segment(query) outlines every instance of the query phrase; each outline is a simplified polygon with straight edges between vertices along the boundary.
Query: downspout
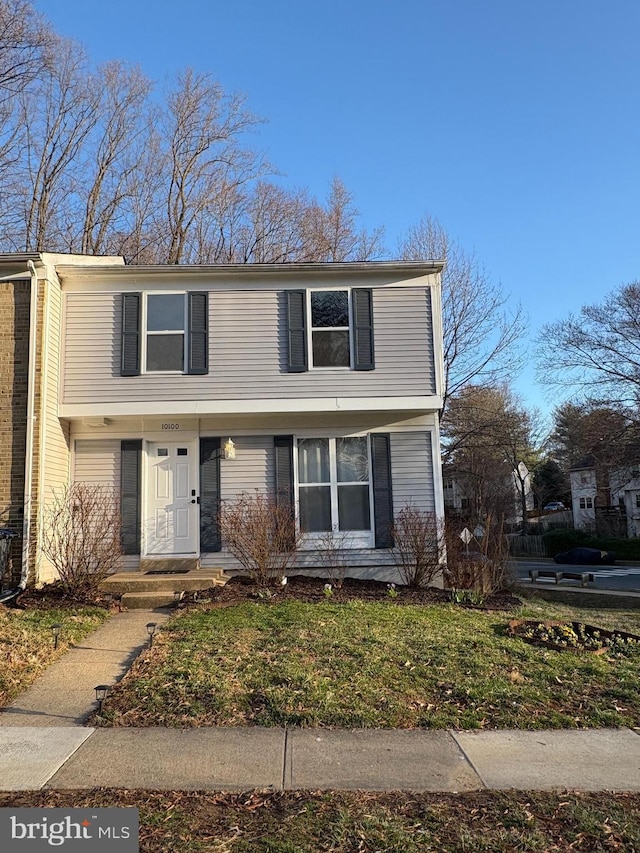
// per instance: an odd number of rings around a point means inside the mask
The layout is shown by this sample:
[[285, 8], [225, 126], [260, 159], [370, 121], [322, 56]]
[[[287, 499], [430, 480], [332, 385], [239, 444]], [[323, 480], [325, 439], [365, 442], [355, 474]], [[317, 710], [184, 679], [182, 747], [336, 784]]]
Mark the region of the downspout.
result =
[[[17, 588], [3, 592], [0, 596], [0, 604], [5, 604], [18, 597], [26, 588], [28, 580], [29, 552], [31, 534], [32, 502], [33, 452], [34, 445], [36, 360], [37, 330], [38, 283], [36, 268], [32, 260], [27, 260], [28, 272], [31, 280], [30, 301], [29, 346], [26, 431], [23, 533], [21, 572], [20, 580]], [[24, 276], [15, 274], [2, 280], [15, 280]]]

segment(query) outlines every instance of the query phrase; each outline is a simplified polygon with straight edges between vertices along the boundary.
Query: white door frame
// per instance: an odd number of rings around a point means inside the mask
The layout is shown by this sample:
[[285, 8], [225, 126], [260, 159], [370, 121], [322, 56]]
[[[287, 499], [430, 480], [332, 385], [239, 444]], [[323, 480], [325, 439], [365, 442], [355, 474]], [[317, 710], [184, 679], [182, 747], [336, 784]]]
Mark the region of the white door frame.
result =
[[[142, 556], [161, 558], [190, 557], [199, 556], [199, 520], [198, 443], [195, 438], [179, 437], [172, 435], [170, 439], [158, 436], [143, 442], [143, 456], [144, 462], [142, 482]], [[150, 524], [154, 517], [155, 510], [152, 489], [155, 483], [153, 470], [155, 451], [158, 447], [167, 448], [170, 452], [179, 448], [187, 448], [188, 464], [188, 479], [185, 496], [180, 500], [187, 512], [186, 518], [188, 523], [188, 551], [184, 547], [164, 550], [154, 547]]]

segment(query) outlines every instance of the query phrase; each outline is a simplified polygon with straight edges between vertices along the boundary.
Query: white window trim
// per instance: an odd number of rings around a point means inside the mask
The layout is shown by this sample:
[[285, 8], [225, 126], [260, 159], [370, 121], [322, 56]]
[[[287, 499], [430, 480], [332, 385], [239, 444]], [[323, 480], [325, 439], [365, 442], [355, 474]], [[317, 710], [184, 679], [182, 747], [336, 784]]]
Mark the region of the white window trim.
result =
[[[187, 292], [182, 290], [161, 290], [159, 291], [146, 291], [142, 293], [141, 320], [142, 339], [141, 354], [141, 374], [158, 375], [184, 375], [187, 371], [187, 354], [188, 344], [187, 340], [188, 314], [188, 305]], [[174, 334], [183, 336], [183, 366], [181, 370], [147, 370], [147, 335], [155, 336], [160, 334], [167, 335]], [[181, 295], [183, 299], [183, 330], [170, 330], [151, 332], [147, 330], [148, 296], [161, 296], [164, 295]]]
[[[593, 497], [589, 496], [581, 496], [579, 499], [579, 509], [584, 510], [590, 510], [594, 508]], [[582, 505], [584, 501], [584, 506]]]
[[[307, 354], [309, 369], [315, 371], [344, 371], [353, 370], [354, 360], [354, 343], [351, 287], [336, 287], [332, 288], [308, 288], [306, 296], [306, 324], [309, 331], [307, 338]], [[349, 335], [349, 365], [339, 366], [315, 366], [313, 362], [313, 336], [315, 328], [319, 331], [343, 331], [346, 327], [313, 327], [312, 322], [312, 312], [311, 308], [312, 294], [320, 292], [346, 292], [348, 304], [348, 326], [347, 330]]]
[[[304, 484], [302, 485], [329, 485], [331, 490], [331, 516], [333, 524], [332, 531], [336, 537], [344, 537], [344, 547], [353, 549], [362, 548], [373, 548], [375, 543], [375, 527], [371, 448], [370, 436], [366, 433], [367, 447], [370, 529], [366, 531], [340, 531], [338, 525], [338, 490], [336, 440], [341, 438], [364, 437], [351, 435], [344, 436], [335, 434], [329, 435], [316, 434], [294, 436], [294, 452], [293, 457], [294, 467], [295, 502], [296, 524], [300, 530], [300, 516], [298, 448], [298, 440], [313, 438], [327, 438], [329, 442], [329, 462], [331, 479], [330, 483]], [[303, 534], [301, 550], [315, 550], [320, 542], [330, 531]], [[352, 485], [351, 481], [339, 485]]]

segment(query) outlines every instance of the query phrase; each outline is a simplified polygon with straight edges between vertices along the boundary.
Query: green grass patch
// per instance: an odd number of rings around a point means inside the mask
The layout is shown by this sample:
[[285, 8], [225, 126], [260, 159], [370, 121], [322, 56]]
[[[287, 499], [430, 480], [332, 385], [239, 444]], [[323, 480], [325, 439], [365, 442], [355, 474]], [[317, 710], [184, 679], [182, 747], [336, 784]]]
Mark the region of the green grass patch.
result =
[[288, 602], [275, 605], [248, 603], [223, 609], [186, 611], [166, 625], [151, 649], [140, 657], [126, 678], [113, 690], [104, 706], [104, 724], [152, 726], [250, 725], [355, 728], [519, 728], [523, 729], [640, 726], [640, 655], [637, 651], [624, 655], [543, 649], [506, 635], [509, 618], [574, 619], [630, 631], [639, 629], [639, 611], [590, 612], [588, 621], [580, 608], [530, 600], [516, 614], [465, 609], [451, 605], [423, 606], [352, 602], [345, 604]]
[[640, 794], [510, 792], [485, 791], [461, 794], [370, 793], [358, 792], [304, 792], [223, 794], [194, 792], [102, 791], [48, 791], [0, 794], [0, 807], [138, 807], [140, 811], [140, 853], [285, 853], [461, 853], [511, 853], [515, 851], [534, 853], [598, 853], [640, 850]]
[[[72, 645], [78, 642], [102, 624], [109, 614], [103, 609], [80, 606], [76, 608], [18, 609], [0, 608], [0, 658], [2, 662], [0, 669], [0, 707], [4, 707], [29, 686], [53, 661], [57, 659]], [[58, 647], [55, 651], [51, 627], [55, 623], [61, 624]]]

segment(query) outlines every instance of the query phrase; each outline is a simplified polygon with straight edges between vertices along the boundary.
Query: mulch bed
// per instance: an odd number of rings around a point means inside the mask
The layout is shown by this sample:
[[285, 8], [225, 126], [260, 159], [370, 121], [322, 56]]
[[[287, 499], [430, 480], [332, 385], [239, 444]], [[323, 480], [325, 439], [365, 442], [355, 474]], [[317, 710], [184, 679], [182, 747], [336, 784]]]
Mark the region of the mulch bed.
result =
[[[451, 603], [450, 591], [433, 587], [413, 588], [399, 584], [395, 586], [396, 595], [390, 596], [390, 585], [386, 582], [367, 579], [345, 578], [341, 587], [332, 586], [332, 595], [325, 594], [326, 578], [310, 577], [306, 575], [288, 575], [286, 586], [276, 584], [265, 591], [246, 576], [231, 577], [224, 586], [217, 586], [195, 592], [186, 592], [179, 604], [179, 608], [196, 605], [225, 606], [250, 601], [268, 604], [295, 600], [310, 603], [324, 602], [341, 603], [356, 600], [372, 602], [386, 601], [401, 605], [423, 605]], [[101, 595], [71, 596], [56, 582], [39, 589], [29, 588], [10, 605], [22, 609], [74, 608], [81, 604], [108, 609], [114, 605], [111, 599]], [[521, 605], [521, 600], [506, 590], [487, 596], [480, 605], [465, 603], [458, 605], [482, 610], [511, 610]]]
[[[286, 586], [272, 586], [266, 591], [262, 589], [249, 578], [242, 576], [232, 577], [225, 585], [194, 592], [186, 593], [178, 606], [183, 607], [208, 603], [217, 606], [231, 605], [249, 601], [268, 603], [276, 603], [295, 600], [310, 603], [324, 602], [333, 603], [342, 603], [355, 600], [374, 602], [384, 601], [402, 605], [423, 605], [451, 603], [450, 591], [432, 587], [414, 588], [398, 584], [394, 587], [396, 595], [390, 597], [390, 586], [387, 582], [365, 579], [345, 578], [341, 587], [332, 586], [331, 596], [325, 593], [326, 579], [299, 575], [288, 576]], [[506, 590], [487, 596], [481, 605], [464, 605], [475, 609], [510, 610], [520, 605], [521, 601]]]

